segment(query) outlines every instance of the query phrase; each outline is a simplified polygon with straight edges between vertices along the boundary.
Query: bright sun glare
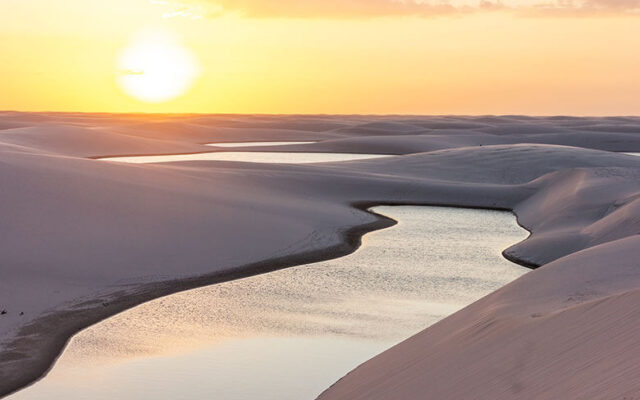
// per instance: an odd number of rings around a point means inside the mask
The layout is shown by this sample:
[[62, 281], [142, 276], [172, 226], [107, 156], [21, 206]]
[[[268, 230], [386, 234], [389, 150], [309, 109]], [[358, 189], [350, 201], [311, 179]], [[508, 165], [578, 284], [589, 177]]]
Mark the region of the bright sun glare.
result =
[[156, 103], [171, 100], [185, 93], [191, 86], [199, 74], [199, 65], [193, 53], [182, 45], [169, 34], [156, 32], [143, 34], [136, 38], [121, 52], [118, 62], [118, 84], [129, 95], [142, 101]]

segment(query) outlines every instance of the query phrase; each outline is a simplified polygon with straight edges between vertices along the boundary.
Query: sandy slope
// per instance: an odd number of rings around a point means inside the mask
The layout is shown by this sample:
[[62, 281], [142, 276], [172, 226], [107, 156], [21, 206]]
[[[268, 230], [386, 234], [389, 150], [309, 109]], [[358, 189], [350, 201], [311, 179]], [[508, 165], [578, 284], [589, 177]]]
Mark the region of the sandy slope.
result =
[[[33, 381], [44, 372], [70, 335], [84, 326], [145, 300], [180, 290], [347, 253], [357, 247], [359, 234], [391, 223], [361, 210], [369, 204], [433, 204], [512, 209], [533, 235], [505, 252], [509, 258], [541, 268], [363, 365], [326, 392], [322, 398], [417, 398], [505, 398], [516, 393], [523, 398], [560, 398], [569, 391], [589, 399], [633, 392], [638, 381], [627, 366], [635, 360], [634, 321], [637, 255], [636, 236], [640, 231], [640, 158], [590, 149], [640, 150], [640, 118], [427, 117], [159, 116], [67, 114], [32, 114], [0, 112], [0, 275], [0, 308], [8, 312], [0, 317], [0, 395]], [[316, 144], [296, 146], [299, 151], [382, 152], [407, 155], [386, 159], [300, 166], [205, 161], [169, 164], [131, 165], [87, 159], [99, 155], [212, 151], [204, 142], [320, 139]], [[608, 335], [616, 335], [616, 344], [608, 347]], [[583, 145], [589, 149], [561, 146], [557, 144]], [[578, 380], [567, 379], [567, 371], [572, 371]]]
[[640, 389], [640, 372], [637, 367], [637, 360], [640, 355], [637, 332], [640, 321], [640, 312], [637, 305], [640, 300], [640, 272], [638, 266], [638, 248], [640, 237], [636, 235], [575, 253], [544, 266], [365, 363], [345, 377], [319, 398], [326, 399], [629, 399], [636, 398]]

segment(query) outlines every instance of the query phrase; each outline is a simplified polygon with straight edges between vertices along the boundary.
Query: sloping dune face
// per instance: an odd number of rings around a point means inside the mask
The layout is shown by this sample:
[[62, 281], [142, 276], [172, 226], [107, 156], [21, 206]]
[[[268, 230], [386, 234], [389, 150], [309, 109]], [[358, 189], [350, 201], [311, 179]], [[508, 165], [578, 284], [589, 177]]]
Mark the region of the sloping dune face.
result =
[[323, 394], [322, 399], [412, 399], [419, 398], [438, 399], [459, 398], [492, 399], [622, 399], [637, 397], [640, 374], [637, 368], [638, 346], [637, 329], [640, 319], [637, 304], [640, 299], [637, 249], [639, 242], [637, 235], [572, 254], [535, 271], [360, 366]]
[[[637, 359], [636, 322], [640, 220], [640, 158], [610, 151], [640, 152], [640, 118], [423, 117], [203, 116], [52, 114], [4, 113], [0, 113], [0, 274], [0, 359], [0, 395], [10, 393], [43, 375], [70, 336], [90, 324], [150, 299], [182, 290], [347, 254], [356, 248], [363, 233], [392, 223], [365, 211], [368, 206], [378, 204], [426, 204], [513, 210], [532, 236], [504, 252], [508, 258], [529, 267], [542, 267], [362, 365], [322, 394], [324, 399], [505, 398], [614, 398], [637, 393], [640, 377], [632, 365]], [[94, 159], [99, 157], [194, 153], [233, 150], [205, 145], [220, 142], [269, 142], [315, 142], [269, 147], [268, 151], [384, 154], [396, 156], [369, 160], [300, 165], [223, 161], [196, 161], [133, 165]], [[257, 146], [242, 151], [265, 151]]]

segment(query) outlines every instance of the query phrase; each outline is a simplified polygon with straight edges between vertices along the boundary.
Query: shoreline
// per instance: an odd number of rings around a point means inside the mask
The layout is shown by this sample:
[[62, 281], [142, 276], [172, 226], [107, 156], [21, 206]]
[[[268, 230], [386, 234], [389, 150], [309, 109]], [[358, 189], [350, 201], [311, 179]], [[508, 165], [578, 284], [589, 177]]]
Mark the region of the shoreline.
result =
[[[33, 367], [33, 371], [21, 373], [22, 378], [8, 384], [4, 381], [0, 385], [0, 399], [8, 396], [24, 388], [36, 383], [50, 371], [73, 335], [86, 328], [121, 312], [151, 300], [188, 290], [275, 271], [280, 269], [338, 258], [352, 253], [360, 247], [362, 238], [365, 234], [393, 226], [398, 222], [384, 216], [364, 209], [357, 208], [376, 216], [377, 221], [368, 225], [354, 227], [344, 232], [338, 232], [345, 240], [331, 248], [316, 250], [250, 264], [222, 273], [216, 273], [211, 275], [177, 281], [170, 281], [144, 285], [137, 294], [131, 294], [117, 298], [98, 298], [91, 301], [100, 304], [93, 309], [82, 311], [82, 320], [78, 321], [78, 316], [74, 316], [61, 333], [53, 337], [46, 337], [39, 340], [48, 340], [52, 342], [45, 348], [46, 352], [41, 361]], [[71, 311], [63, 311], [56, 315], [47, 316], [43, 328], [46, 332], [46, 325], [52, 322], [58, 326], [56, 319], [63, 317]], [[29, 331], [35, 328], [31, 324], [22, 329]], [[103, 302], [108, 302], [108, 307], [102, 306]]]
[[[85, 327], [141, 303], [168, 294], [292, 266], [339, 257], [356, 251], [364, 234], [395, 223], [367, 210], [374, 205], [440, 206], [511, 211], [519, 224], [530, 233], [529, 237], [501, 252], [506, 259], [541, 273], [534, 276], [556, 276], [563, 272], [536, 267], [553, 263], [563, 265], [585, 249], [616, 247], [617, 241], [637, 234], [633, 219], [640, 185], [640, 158], [553, 144], [517, 144], [478, 145], [478, 140], [490, 135], [477, 128], [457, 128], [446, 138], [456, 142], [434, 152], [423, 149], [439, 145], [445, 133], [387, 137], [355, 133], [351, 144], [365, 143], [364, 151], [386, 146], [391, 139], [410, 156], [308, 167], [224, 162], [190, 162], [171, 165], [126, 166], [119, 163], [99, 163], [85, 158], [99, 151], [114, 152], [146, 148], [163, 151], [171, 142], [189, 145], [190, 137], [180, 138], [173, 127], [158, 138], [137, 137], [104, 131], [58, 128], [41, 133], [39, 124], [16, 132], [0, 130], [0, 150], [7, 160], [1, 176], [7, 183], [6, 209], [16, 211], [5, 216], [9, 229], [17, 229], [5, 245], [5, 277], [24, 276], [20, 264], [51, 268], [53, 274], [82, 274], [106, 295], [92, 298], [85, 291], [83, 303], [60, 303], [59, 297], [35, 291], [42, 282], [27, 281], [26, 295], [11, 290], [6, 297], [14, 315], [24, 306], [73, 304], [59, 311], [43, 315], [18, 329], [4, 352], [0, 372], [0, 397], [15, 391], [45, 375], [72, 335]], [[629, 138], [629, 148], [637, 143], [632, 133], [609, 134], [588, 132], [585, 147], [609, 147], [604, 138]], [[259, 129], [237, 128], [254, 140], [275, 139]], [[439, 326], [475, 320], [461, 311], [445, 319]], [[266, 248], [288, 249], [303, 249], [295, 254], [269, 258]], [[176, 253], [186, 259], [182, 269], [168, 261]], [[36, 253], [13, 251], [17, 245], [39, 249]], [[234, 252], [242, 252], [240, 259], [261, 261], [234, 264]], [[146, 284], [116, 284], [151, 276]], [[325, 248], [299, 247], [321, 239]], [[437, 335], [440, 328], [431, 328], [416, 336]], [[424, 118], [424, 123], [439, 126], [448, 122]], [[116, 252], [132, 243], [134, 247], [122, 257]], [[36, 247], [42, 238], [52, 239], [49, 247]], [[69, 234], [59, 239], [60, 227], [69, 225]], [[460, 343], [451, 347], [452, 356], [463, 351]], [[614, 286], [619, 284], [614, 276], [601, 279]], [[76, 254], [72, 249], [89, 245], [85, 253]], [[521, 136], [498, 133], [513, 142]], [[501, 299], [504, 287], [488, 297]], [[487, 302], [483, 300], [471, 306], [474, 310]], [[345, 147], [332, 144], [334, 153]], [[50, 261], [47, 255], [66, 257]], [[626, 248], [617, 258], [630, 254]], [[82, 279], [73, 284], [84, 288]], [[536, 130], [523, 122], [524, 129]], [[545, 288], [539, 284], [529, 290]], [[412, 349], [416, 355], [424, 349]]]
[[[45, 377], [53, 367], [72, 337], [84, 329], [122, 312], [146, 302], [180, 292], [275, 271], [286, 268], [340, 258], [353, 253], [361, 246], [362, 239], [366, 234], [391, 227], [397, 224], [395, 220], [370, 210], [371, 208], [381, 206], [408, 206], [441, 207], [489, 210], [509, 212], [513, 214], [518, 225], [531, 234], [527, 228], [521, 225], [516, 214], [511, 210], [503, 208], [474, 207], [444, 204], [410, 204], [390, 202], [361, 202], [350, 204], [352, 208], [375, 215], [377, 221], [366, 225], [353, 227], [339, 234], [345, 241], [330, 248], [311, 251], [245, 265], [224, 273], [217, 273], [210, 276], [197, 277], [173, 282], [169, 281], [151, 284], [147, 288], [143, 286], [138, 294], [129, 294], [116, 298], [96, 298], [90, 302], [101, 304], [92, 309], [84, 310], [79, 318], [76, 314], [58, 336], [37, 339], [52, 342], [47, 346], [45, 355], [39, 364], [33, 367], [33, 371], [22, 374], [23, 378], [10, 385], [0, 382], [0, 398], [4, 398], [36, 383]], [[57, 320], [61, 318], [66, 319], [66, 314], [74, 312], [66, 310], [46, 317], [44, 331], [49, 323], [61, 326]], [[510, 261], [527, 268], [531, 268], [526, 260], [510, 260], [502, 251], [502, 256]], [[25, 327], [30, 333], [37, 328], [30, 324]], [[104, 305], [108, 301], [108, 307]]]

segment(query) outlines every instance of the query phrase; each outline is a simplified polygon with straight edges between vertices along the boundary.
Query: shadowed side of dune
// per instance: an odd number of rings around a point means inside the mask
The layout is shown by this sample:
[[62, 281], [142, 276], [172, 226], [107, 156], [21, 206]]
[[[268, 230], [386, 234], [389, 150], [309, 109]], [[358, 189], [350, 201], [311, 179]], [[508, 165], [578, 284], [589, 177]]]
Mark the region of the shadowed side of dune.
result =
[[640, 298], [640, 205], [640, 170], [633, 168], [600, 168], [565, 169], [548, 174], [525, 185], [536, 188], [534, 194], [514, 207], [520, 222], [533, 232], [529, 238], [505, 251], [507, 257], [514, 260], [526, 260], [542, 267], [363, 364], [327, 390], [319, 399], [433, 399], [456, 398], [493, 399], [625, 398], [639, 394], [640, 374], [635, 367], [638, 351], [637, 327], [640, 322], [637, 303]]
[[[581, 121], [507, 117], [478, 119], [398, 117], [390, 120], [355, 116], [346, 117], [204, 116], [156, 117], [161, 120], [148, 122], [137, 116], [62, 115], [52, 114], [32, 115], [10, 114], [10, 124], [20, 122], [24, 127], [0, 131], [0, 183], [4, 191], [0, 201], [0, 226], [5, 233], [0, 244], [0, 306], [7, 309], [0, 328], [0, 396], [27, 384], [45, 373], [70, 335], [89, 324], [147, 300], [186, 289], [348, 253], [357, 246], [360, 234], [392, 223], [363, 211], [374, 204], [422, 204], [514, 210], [521, 224], [533, 233], [529, 238], [504, 252], [509, 258], [531, 267], [547, 264], [530, 276], [542, 276], [493, 295], [500, 299], [497, 303], [479, 302], [417, 336], [428, 335], [429, 341], [417, 342], [415, 338], [364, 365], [325, 393], [326, 398], [373, 398], [379, 393], [396, 399], [413, 392], [429, 394], [424, 382], [443, 382], [432, 398], [452, 398], [445, 391], [468, 377], [468, 373], [448, 369], [449, 381], [419, 361], [430, 353], [444, 352], [470, 368], [481, 368], [485, 354], [466, 345], [481, 339], [498, 351], [506, 339], [515, 343], [505, 355], [528, 364], [528, 353], [518, 329], [546, 319], [530, 316], [564, 310], [568, 322], [574, 310], [591, 310], [580, 302], [592, 292], [548, 284], [570, 279], [559, 270], [590, 277], [589, 267], [580, 273], [584, 258], [571, 258], [575, 252], [612, 248], [612, 263], [637, 256], [634, 246], [625, 244], [637, 232], [639, 158], [600, 151], [551, 145], [513, 144], [461, 146], [465, 140], [450, 138], [439, 139], [457, 147], [431, 152], [413, 151], [414, 133], [423, 130], [467, 130], [485, 136], [481, 131], [505, 123], [565, 124], [572, 127]], [[150, 152], [164, 151], [176, 142], [187, 149], [223, 130], [230, 138], [234, 129], [248, 139], [274, 138], [291, 139], [285, 134], [302, 131], [314, 138], [356, 135], [351, 128], [366, 124], [359, 132], [398, 130], [397, 144], [413, 154], [386, 159], [301, 166], [207, 161], [146, 165], [128, 165], [85, 159], [102, 147], [125, 154], [149, 146]], [[615, 287], [625, 275], [601, 273], [606, 263], [598, 262], [589, 282], [601, 279], [605, 288]], [[526, 385], [509, 375], [504, 381], [524, 396], [529, 388], [547, 385], [543, 379], [535, 383], [536, 369], [527, 378]], [[563, 308], [546, 297], [562, 297], [571, 290], [576, 308]], [[560, 322], [536, 325], [538, 336], [551, 335], [550, 328], [571, 330]], [[492, 380], [479, 393], [501, 393], [503, 386]], [[390, 139], [366, 137], [371, 146], [385, 147]], [[385, 391], [376, 384], [377, 372], [387, 376]], [[526, 305], [546, 305], [530, 313]], [[450, 329], [466, 332], [463, 336], [452, 335]], [[466, 388], [475, 388], [473, 373]], [[190, 132], [180, 138], [180, 126]], [[407, 351], [414, 355], [403, 365]], [[553, 294], [538, 292], [548, 286]], [[603, 122], [588, 119], [587, 126]], [[607, 292], [596, 285], [594, 291]]]
[[635, 235], [569, 255], [527, 275], [363, 364], [327, 390], [319, 399], [449, 399], [462, 398], [485, 399], [622, 399], [637, 395], [640, 382], [640, 372], [636, 367], [639, 352], [637, 332], [640, 316], [637, 305], [640, 300], [640, 270], [638, 266], [638, 249], [640, 236]]

